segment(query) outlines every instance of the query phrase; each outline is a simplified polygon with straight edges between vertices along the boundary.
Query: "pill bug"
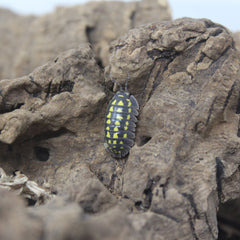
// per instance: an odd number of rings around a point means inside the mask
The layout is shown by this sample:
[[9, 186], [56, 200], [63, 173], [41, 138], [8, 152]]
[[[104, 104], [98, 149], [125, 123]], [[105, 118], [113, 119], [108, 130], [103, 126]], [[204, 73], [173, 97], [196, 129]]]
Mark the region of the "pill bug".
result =
[[111, 77], [111, 80], [115, 83], [117, 83], [120, 89], [113, 97], [109, 103], [107, 109], [105, 119], [105, 130], [104, 145], [106, 149], [111, 155], [112, 157], [117, 158], [121, 158], [127, 155], [129, 151], [134, 144], [136, 123], [139, 109], [139, 105], [135, 97], [128, 92], [127, 87], [127, 80], [125, 86], [125, 90], [122, 89], [122, 86]]

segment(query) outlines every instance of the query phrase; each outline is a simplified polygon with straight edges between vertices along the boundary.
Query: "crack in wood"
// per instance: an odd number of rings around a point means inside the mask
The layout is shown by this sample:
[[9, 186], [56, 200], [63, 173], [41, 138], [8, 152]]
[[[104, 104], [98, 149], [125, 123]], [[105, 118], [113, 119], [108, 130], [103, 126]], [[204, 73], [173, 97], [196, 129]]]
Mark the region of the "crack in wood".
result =
[[167, 187], [169, 183], [170, 177], [169, 177], [165, 180], [167, 181], [159, 186], [163, 189], [162, 190], [163, 198], [166, 199], [166, 193]]
[[48, 85], [47, 94], [46, 92], [46, 97], [44, 98], [48, 98], [49, 95], [51, 90], [52, 81], [50, 81]]
[[195, 240], [199, 240], [199, 239], [196, 232], [194, 224], [194, 221], [189, 211], [187, 211], [187, 214], [189, 218], [189, 222], [191, 230], [191, 232]]
[[236, 80], [232, 85], [229, 91], [228, 92], [226, 99], [223, 106], [223, 111], [222, 109], [223, 113], [225, 109], [229, 102], [229, 100], [232, 95], [234, 88], [236, 84]]
[[212, 229], [209, 223], [206, 213], [204, 215], [206, 224], [207, 224], [209, 231], [211, 234], [214, 240], [215, 238], [216, 240], [216, 237], [212, 231]]
[[239, 117], [238, 127], [237, 136], [240, 137], [240, 119]]
[[212, 116], [212, 113], [214, 109], [214, 105], [216, 101], [217, 98], [215, 97], [213, 100], [209, 110], [207, 119], [205, 125], [207, 126], [209, 124], [211, 116]]
[[157, 176], [155, 179], [149, 178], [148, 182], [147, 183], [146, 187], [143, 192], [144, 197], [143, 202], [142, 204], [144, 209], [147, 210], [151, 207], [153, 194], [153, 190], [155, 186], [160, 179], [161, 178]]
[[240, 94], [239, 92], [238, 101], [238, 102], [236, 110], [236, 114], [240, 114]]
[[194, 212], [195, 216], [195, 218], [200, 219], [200, 216], [198, 211], [197, 208], [196, 204], [192, 195], [193, 194], [183, 193], [182, 192], [182, 196], [187, 199], [191, 206]]
[[[174, 60], [172, 59], [165, 59], [157, 58], [154, 62], [154, 67], [151, 69], [154, 69], [155, 65], [160, 62], [160, 66], [155, 77], [154, 78], [153, 85], [152, 83], [152, 88], [150, 92], [146, 101], [147, 103], [153, 94], [156, 88], [159, 86], [163, 79], [162, 75], [158, 80], [160, 74], [162, 74], [168, 70], [168, 68], [169, 64]], [[161, 64], [163, 63], [164, 63], [165, 64]], [[166, 64], [165, 65], [165, 66], [163, 65]], [[165, 67], [161, 67], [163, 66]]]
[[224, 172], [224, 166], [220, 158], [218, 157], [215, 158], [216, 166], [216, 179], [217, 189], [218, 197], [219, 201], [220, 201], [222, 193], [222, 180]]
[[108, 186], [110, 192], [113, 192], [114, 190], [114, 186], [117, 176], [114, 172], [111, 176], [110, 182]]

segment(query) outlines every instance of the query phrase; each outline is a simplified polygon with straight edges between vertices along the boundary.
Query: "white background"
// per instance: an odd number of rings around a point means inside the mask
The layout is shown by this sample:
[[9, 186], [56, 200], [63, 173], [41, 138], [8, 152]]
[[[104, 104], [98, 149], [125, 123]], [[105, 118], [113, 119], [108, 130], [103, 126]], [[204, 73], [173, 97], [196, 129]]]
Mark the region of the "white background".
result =
[[[233, 31], [240, 31], [240, 0], [167, 0], [170, 4], [172, 11], [173, 19], [186, 16], [196, 18], [208, 18], [227, 27]], [[36, 15], [47, 13], [53, 11], [56, 6], [69, 6], [86, 2], [86, 0], [0, 0], [0, 7], [8, 8], [18, 13], [23, 14], [38, 14]]]

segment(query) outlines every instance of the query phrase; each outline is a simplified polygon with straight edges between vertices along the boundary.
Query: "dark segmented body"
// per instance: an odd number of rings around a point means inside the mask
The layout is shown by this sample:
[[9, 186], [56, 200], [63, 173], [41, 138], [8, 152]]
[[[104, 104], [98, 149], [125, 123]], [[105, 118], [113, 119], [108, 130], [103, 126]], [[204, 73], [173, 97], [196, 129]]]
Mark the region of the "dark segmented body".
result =
[[138, 113], [139, 107], [138, 103], [134, 96], [129, 94], [128, 91], [119, 90], [114, 96], [111, 100], [107, 108], [105, 120], [105, 141], [104, 145], [106, 149], [112, 156], [116, 158], [120, 158], [126, 156], [131, 148], [134, 144], [135, 135], [135, 131]]

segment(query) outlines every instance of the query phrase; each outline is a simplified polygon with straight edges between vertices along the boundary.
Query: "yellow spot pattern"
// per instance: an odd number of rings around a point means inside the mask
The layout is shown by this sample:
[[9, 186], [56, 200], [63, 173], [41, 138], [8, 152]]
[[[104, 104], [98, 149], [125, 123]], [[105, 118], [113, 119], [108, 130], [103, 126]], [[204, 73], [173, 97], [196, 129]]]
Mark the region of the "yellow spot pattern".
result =
[[107, 124], [111, 124], [111, 120], [109, 118], [106, 122]]
[[116, 103], [116, 98], [112, 103], [112, 105], [115, 105]]
[[114, 133], [113, 136], [114, 139], [118, 139], [118, 134], [116, 133]]
[[117, 105], [122, 106], [124, 106], [122, 99], [121, 101], [119, 101]]
[[115, 125], [120, 125], [120, 123], [121, 122], [117, 121], [116, 120]]
[[118, 95], [118, 97], [125, 97], [122, 95]]
[[113, 106], [111, 106], [109, 110], [111, 112], [113, 112]]
[[111, 118], [111, 112], [109, 112], [107, 116], [107, 118]]
[[120, 144], [123, 144], [123, 141], [120, 141]]
[[117, 112], [122, 113], [122, 108], [117, 108]]
[[130, 119], [130, 115], [128, 115], [127, 118], [128, 121]]
[[129, 100], [128, 105], [129, 108], [132, 104]]
[[121, 146], [120, 149], [124, 149], [125, 148]]
[[128, 112], [131, 113], [131, 108], [130, 109], [129, 107]]
[[107, 131], [106, 137], [110, 138], [110, 133]]
[[118, 127], [114, 127], [114, 131], [118, 132], [119, 131]]
[[111, 144], [111, 140], [108, 140], [108, 143]]
[[127, 130], [129, 128], [126, 126], [125, 125], [124, 130]]
[[127, 134], [126, 132], [123, 136], [123, 138], [127, 138]]
[[117, 144], [117, 140], [113, 140], [113, 144]]
[[127, 127], [129, 124], [129, 122], [127, 120], [125, 124], [126, 124]]
[[[123, 119], [123, 117], [122, 116], [118, 114], [116, 117], [116, 119]], [[130, 116], [130, 115], [129, 114], [129, 116]], [[129, 117], [129, 119], [130, 119], [130, 118]]]
[[107, 125], [106, 130], [110, 130], [110, 127], [108, 126]]

